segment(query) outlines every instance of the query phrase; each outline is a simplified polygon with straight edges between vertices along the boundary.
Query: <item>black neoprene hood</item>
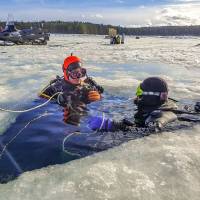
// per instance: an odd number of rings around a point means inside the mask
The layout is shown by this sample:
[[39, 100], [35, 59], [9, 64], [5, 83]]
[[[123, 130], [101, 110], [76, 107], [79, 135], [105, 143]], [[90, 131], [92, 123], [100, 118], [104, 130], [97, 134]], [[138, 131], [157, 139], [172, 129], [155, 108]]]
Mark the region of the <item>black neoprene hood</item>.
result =
[[167, 82], [163, 79], [159, 77], [150, 77], [146, 79], [141, 83], [141, 85], [140, 86], [143, 91], [150, 92], [168, 92], [168, 87]]

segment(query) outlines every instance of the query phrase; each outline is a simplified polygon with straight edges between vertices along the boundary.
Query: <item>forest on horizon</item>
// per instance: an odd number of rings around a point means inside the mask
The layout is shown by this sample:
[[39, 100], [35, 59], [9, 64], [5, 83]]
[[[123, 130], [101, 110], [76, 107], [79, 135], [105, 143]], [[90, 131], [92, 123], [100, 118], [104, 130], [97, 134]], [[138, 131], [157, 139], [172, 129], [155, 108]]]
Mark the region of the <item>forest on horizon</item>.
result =
[[[29, 27], [38, 28], [42, 28], [51, 33], [64, 34], [89, 34], [104, 35], [108, 35], [108, 32], [109, 28], [113, 28], [117, 30], [118, 34], [132, 35], [143, 36], [200, 36], [200, 25], [182, 26], [173, 26], [143, 27], [131, 28], [127, 27], [117, 26], [99, 24], [95, 24], [87, 22], [74, 22], [52, 21], [42, 21], [40, 22], [15, 22], [16, 28], [18, 29], [31, 28]], [[5, 27], [6, 22], [1, 22], [0, 20], [0, 25], [1, 27]]]

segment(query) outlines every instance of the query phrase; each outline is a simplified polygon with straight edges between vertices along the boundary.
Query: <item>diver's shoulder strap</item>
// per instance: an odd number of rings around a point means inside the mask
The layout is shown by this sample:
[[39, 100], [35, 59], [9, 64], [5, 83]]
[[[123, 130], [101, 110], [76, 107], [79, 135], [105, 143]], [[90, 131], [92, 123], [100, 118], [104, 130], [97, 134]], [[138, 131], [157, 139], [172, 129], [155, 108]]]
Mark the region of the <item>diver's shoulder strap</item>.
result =
[[43, 98], [50, 99], [52, 97], [44, 93], [40, 92], [38, 95], [38, 96]]
[[47, 94], [46, 93], [47, 88], [50, 87], [50, 84], [49, 84], [43, 88], [38, 94], [38, 96], [44, 98], [49, 99], [51, 96]]
[[61, 92], [62, 81], [63, 79], [62, 77], [56, 76], [56, 78], [50, 81], [49, 84], [42, 89], [40, 93], [39, 91], [38, 97], [39, 96], [43, 98], [50, 99], [55, 93], [60, 92]]

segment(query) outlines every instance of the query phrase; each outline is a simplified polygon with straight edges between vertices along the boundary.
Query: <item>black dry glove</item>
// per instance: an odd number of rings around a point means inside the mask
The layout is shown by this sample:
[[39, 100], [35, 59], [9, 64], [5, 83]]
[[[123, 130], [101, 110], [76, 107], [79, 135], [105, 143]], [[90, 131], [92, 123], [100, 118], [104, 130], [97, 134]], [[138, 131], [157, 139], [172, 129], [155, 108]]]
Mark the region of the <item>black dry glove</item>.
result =
[[96, 85], [96, 89], [98, 90], [100, 94], [104, 92], [104, 88], [102, 86], [98, 85]]
[[121, 120], [123, 121], [117, 121], [119, 122], [113, 121], [113, 128], [115, 131], [119, 131], [119, 130], [124, 132], [129, 131], [130, 131], [132, 126], [134, 126], [134, 123], [126, 119]]
[[96, 83], [97, 82], [92, 79], [94, 78], [89, 77], [84, 81], [93, 87], [94, 87], [100, 92], [98, 93], [103, 93], [104, 92], [104, 88]]

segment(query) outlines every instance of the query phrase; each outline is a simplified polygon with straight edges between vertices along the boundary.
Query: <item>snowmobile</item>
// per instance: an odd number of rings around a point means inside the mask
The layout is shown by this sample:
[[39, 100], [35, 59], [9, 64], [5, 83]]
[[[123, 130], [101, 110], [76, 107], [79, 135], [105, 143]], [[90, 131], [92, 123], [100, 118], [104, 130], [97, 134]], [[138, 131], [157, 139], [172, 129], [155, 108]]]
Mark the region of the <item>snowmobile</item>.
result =
[[31, 45], [43, 45], [47, 44], [48, 39], [49, 41], [50, 34], [44, 31], [40, 28], [36, 29], [35, 28], [25, 29], [20, 30], [16, 29], [14, 22], [10, 22], [12, 21], [6, 23], [6, 26], [3, 31], [0, 32], [0, 41], [2, 41], [4, 42], [0, 44], [3, 45], [12, 45], [10, 44], [17, 45], [22, 45], [26, 44]]

